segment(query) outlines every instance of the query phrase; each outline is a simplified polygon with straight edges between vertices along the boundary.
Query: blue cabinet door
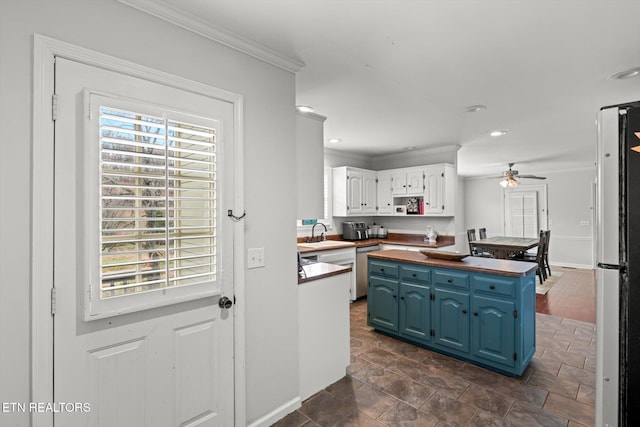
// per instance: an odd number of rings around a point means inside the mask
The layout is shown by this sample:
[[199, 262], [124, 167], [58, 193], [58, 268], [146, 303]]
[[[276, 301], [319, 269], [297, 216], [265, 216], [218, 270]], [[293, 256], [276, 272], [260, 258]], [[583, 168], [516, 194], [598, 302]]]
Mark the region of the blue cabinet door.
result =
[[400, 283], [400, 333], [405, 336], [423, 342], [431, 342], [431, 310], [430, 287], [406, 283]]
[[515, 341], [514, 337], [515, 327], [514, 313], [516, 304], [512, 301], [506, 301], [480, 296], [474, 296], [472, 302], [472, 353], [475, 357], [510, 367], [515, 366]]
[[397, 332], [399, 331], [398, 318], [398, 285], [397, 281], [384, 278], [371, 276], [369, 279], [369, 287], [367, 300], [368, 308], [368, 322], [370, 326], [384, 328], [388, 330]]
[[435, 297], [434, 315], [433, 324], [435, 325], [434, 330], [434, 339], [435, 343], [460, 352], [469, 353], [469, 343], [470, 339], [469, 332], [469, 293], [436, 288], [434, 293]]

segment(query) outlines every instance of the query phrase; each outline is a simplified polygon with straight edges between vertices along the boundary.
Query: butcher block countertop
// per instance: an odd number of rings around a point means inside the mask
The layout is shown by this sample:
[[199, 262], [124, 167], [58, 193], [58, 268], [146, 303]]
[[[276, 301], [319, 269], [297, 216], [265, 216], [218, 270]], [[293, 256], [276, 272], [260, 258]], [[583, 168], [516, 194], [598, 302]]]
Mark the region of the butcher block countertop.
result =
[[352, 271], [352, 267], [343, 266], [320, 262], [303, 265], [302, 267], [305, 274], [298, 274], [298, 283], [299, 285], [304, 283], [328, 277], [345, 273]]
[[532, 271], [536, 270], [538, 264], [528, 262], [479, 257], [468, 256], [459, 261], [454, 261], [430, 258], [421, 253], [416, 251], [397, 250], [393, 250], [377, 251], [368, 253], [368, 257], [378, 259], [392, 261], [406, 262], [428, 266], [454, 269], [491, 274], [520, 277], [525, 276]]

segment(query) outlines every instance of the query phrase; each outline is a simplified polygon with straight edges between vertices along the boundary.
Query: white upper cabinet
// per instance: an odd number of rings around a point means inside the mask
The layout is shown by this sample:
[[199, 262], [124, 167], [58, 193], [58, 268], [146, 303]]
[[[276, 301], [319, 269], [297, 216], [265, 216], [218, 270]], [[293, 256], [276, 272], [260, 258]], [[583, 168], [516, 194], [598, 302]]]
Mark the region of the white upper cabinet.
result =
[[453, 166], [449, 164], [439, 164], [424, 167], [424, 181], [425, 185], [424, 196], [424, 215], [433, 215], [450, 216], [454, 215], [455, 191], [455, 176]]
[[449, 164], [436, 164], [417, 167], [387, 170], [377, 172], [353, 167], [339, 167], [333, 169], [333, 216], [342, 216], [397, 215], [394, 206], [407, 206], [405, 215], [438, 216], [453, 216], [455, 212], [455, 193], [456, 177], [453, 165]]
[[385, 171], [377, 171], [377, 215], [393, 215], [392, 173]]
[[325, 117], [314, 113], [297, 113], [296, 122], [296, 157], [297, 179], [297, 194], [298, 198], [297, 209], [297, 219], [319, 219], [324, 217], [324, 146], [323, 141], [324, 137], [323, 128]]
[[374, 215], [376, 212], [376, 172], [363, 169], [348, 167], [339, 167], [333, 169], [333, 216]]
[[415, 195], [417, 196], [422, 195], [424, 188], [422, 169], [416, 168], [408, 168], [404, 169], [392, 170], [392, 192], [394, 196], [410, 196]]
[[377, 175], [375, 171], [365, 171], [363, 174], [363, 214], [370, 215], [376, 214], [377, 188]]

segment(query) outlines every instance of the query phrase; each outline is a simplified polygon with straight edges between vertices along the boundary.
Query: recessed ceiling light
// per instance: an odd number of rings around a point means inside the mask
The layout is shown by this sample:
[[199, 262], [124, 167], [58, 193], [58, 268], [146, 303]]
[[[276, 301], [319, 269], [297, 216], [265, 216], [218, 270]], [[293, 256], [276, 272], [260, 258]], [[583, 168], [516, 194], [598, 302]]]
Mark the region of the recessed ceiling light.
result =
[[414, 146], [409, 146], [404, 148], [406, 149], [404, 150], [414, 150], [418, 147]]
[[610, 79], [614, 79], [619, 80], [628, 79], [636, 77], [640, 75], [640, 67], [636, 67], [628, 70], [623, 71], [610, 76]]
[[328, 140], [328, 142], [333, 144], [340, 143], [342, 140], [338, 138], [332, 138]]
[[490, 136], [494, 137], [501, 136], [505, 135], [507, 132], [506, 130], [495, 130], [497, 131], [492, 131], [490, 134]]
[[466, 107], [465, 110], [465, 111], [470, 113], [475, 112], [481, 111], [487, 109], [487, 106], [478, 104], [479, 105], [474, 105]]
[[304, 105], [298, 105], [296, 107], [299, 112], [307, 113], [311, 113], [315, 111], [314, 110], [313, 107]]

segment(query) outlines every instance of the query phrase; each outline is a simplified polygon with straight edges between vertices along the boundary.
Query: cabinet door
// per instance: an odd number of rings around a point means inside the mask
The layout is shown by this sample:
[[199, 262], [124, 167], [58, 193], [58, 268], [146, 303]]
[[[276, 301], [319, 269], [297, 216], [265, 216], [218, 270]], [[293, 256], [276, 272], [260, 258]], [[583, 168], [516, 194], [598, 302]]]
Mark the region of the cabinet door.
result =
[[472, 302], [472, 354], [476, 357], [511, 367], [515, 365], [514, 357], [515, 339], [515, 320], [514, 316], [515, 306], [514, 302], [479, 296], [474, 296]]
[[434, 293], [435, 295], [435, 300], [433, 324], [434, 333], [434, 342], [445, 347], [466, 353], [469, 353], [469, 315], [468, 311], [469, 303], [469, 295], [468, 293], [436, 288]]
[[400, 283], [400, 304], [399, 308], [400, 322], [400, 334], [423, 342], [431, 342], [431, 312], [430, 287], [404, 283]]
[[407, 190], [406, 171], [397, 171], [392, 173], [392, 191], [393, 195], [406, 195]]
[[426, 168], [424, 172], [425, 176], [424, 180], [425, 190], [425, 214], [434, 214], [443, 213], [444, 209], [444, 169], [440, 167]]
[[420, 170], [406, 172], [406, 182], [407, 188], [406, 195], [423, 195], [425, 187], [423, 180], [423, 172], [424, 171]]
[[377, 214], [384, 215], [393, 215], [393, 207], [392, 184], [391, 174], [383, 173], [379, 173], [377, 176], [377, 197], [376, 201], [377, 209]]
[[363, 204], [364, 204], [362, 191], [363, 185], [364, 173], [357, 171], [348, 171], [347, 196], [347, 201], [348, 215], [359, 214], [363, 213]]
[[369, 286], [367, 299], [368, 309], [368, 325], [375, 327], [381, 327], [388, 330], [398, 332], [398, 301], [397, 297], [398, 291], [398, 281], [376, 277], [369, 277]]
[[367, 172], [363, 174], [362, 188], [363, 206], [362, 214], [376, 214], [376, 176], [375, 172]]

